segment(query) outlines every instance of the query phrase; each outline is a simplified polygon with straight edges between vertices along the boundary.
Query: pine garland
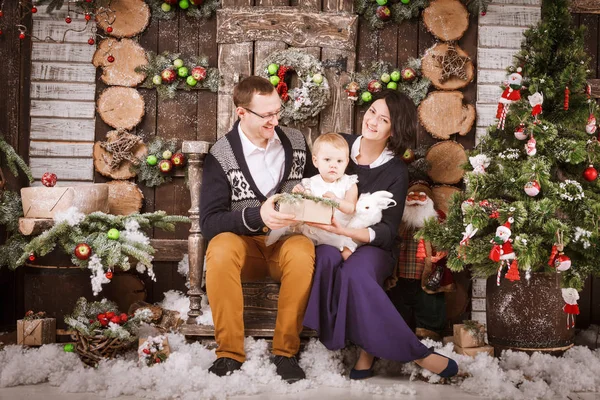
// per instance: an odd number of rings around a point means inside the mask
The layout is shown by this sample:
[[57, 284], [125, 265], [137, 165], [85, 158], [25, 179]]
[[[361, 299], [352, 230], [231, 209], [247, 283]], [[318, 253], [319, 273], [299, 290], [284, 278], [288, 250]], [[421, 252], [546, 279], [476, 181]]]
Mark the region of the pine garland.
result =
[[468, 9], [471, 14], [476, 14], [481, 13], [482, 17], [483, 15], [484, 17], [487, 12], [488, 7], [492, 1], [493, 0], [466, 0], [466, 4]]
[[0, 193], [0, 225], [4, 225], [8, 233], [12, 233], [18, 231], [18, 219], [23, 216], [23, 211], [19, 194], [9, 190]]
[[[396, 2], [393, 4], [387, 4], [380, 6], [378, 3], [371, 0], [355, 0], [354, 3], [356, 12], [365, 18], [372, 29], [381, 29], [388, 24], [393, 23], [399, 24], [406, 20], [414, 18], [418, 16], [420, 11], [428, 6], [430, 0], [412, 0], [407, 4]], [[384, 7], [388, 8], [391, 16], [388, 21], [383, 21], [377, 14], [377, 9], [383, 10], [379, 7]]]
[[165, 139], [156, 135], [147, 146], [148, 150], [146, 156], [141, 157], [137, 165], [133, 166], [132, 169], [136, 172], [138, 181], [149, 187], [156, 187], [172, 180], [172, 175], [161, 172], [158, 166], [158, 162], [156, 165], [151, 165], [147, 163], [148, 156], [154, 155], [159, 161], [163, 159], [164, 152], [167, 151], [173, 154], [179, 152], [176, 139]]
[[335, 208], [339, 207], [339, 203], [331, 199], [314, 196], [303, 193], [283, 193], [278, 197], [277, 202], [281, 203], [292, 204], [297, 203], [302, 200], [309, 200], [328, 206]]
[[171, 20], [177, 16], [177, 10], [180, 10], [186, 13], [186, 16], [199, 19], [208, 19], [213, 15], [214, 15], [221, 4], [219, 0], [204, 0], [199, 7], [188, 1], [189, 7], [185, 10], [180, 8], [178, 4], [172, 5], [169, 11], [165, 11], [161, 6], [164, 4], [164, 0], [146, 0], [152, 11], [152, 15], [160, 20]]
[[6, 142], [4, 138], [0, 134], [0, 153], [4, 154], [5, 159], [8, 167], [12, 174], [16, 177], [18, 176], [18, 169], [20, 169], [27, 177], [31, 184], [34, 180], [31, 171], [29, 167], [21, 157], [17, 154], [12, 146]]
[[[159, 54], [149, 51], [146, 53], [148, 60], [148, 65], [136, 67], [135, 70], [146, 75], [146, 78], [141, 86], [145, 88], [156, 89], [160, 98], [174, 98], [178, 89], [187, 91], [196, 90], [207, 89], [213, 92], [217, 92], [219, 85], [220, 74], [217, 68], [209, 67], [209, 61], [207, 56], [183, 56], [179, 53], [164, 52]], [[199, 66], [206, 69], [206, 77], [203, 81], [198, 81], [195, 86], [191, 86], [186, 83], [186, 79], [177, 75], [178, 69], [172, 63], [178, 59], [183, 60], [183, 67], [187, 69], [190, 76], [194, 67]], [[173, 70], [177, 76], [173, 82], [169, 84], [164, 82], [157, 85], [153, 80], [156, 77], [160, 77], [162, 72], [168, 69]]]
[[[598, 117], [598, 107], [595, 101], [587, 98], [585, 88], [589, 58], [584, 49], [582, 29], [572, 27], [567, 0], [555, 0], [544, 2], [542, 22], [524, 33], [525, 39], [514, 66], [508, 69], [509, 73], [522, 66], [524, 88], [521, 94], [522, 100], [510, 105], [505, 131], [493, 126], [488, 129], [488, 134], [469, 155], [485, 154], [492, 161], [484, 173], [474, 173], [471, 166], [465, 166], [466, 193], [454, 195], [446, 222], [442, 224], [428, 222], [418, 235], [432, 242], [436, 248], [449, 250], [448, 267], [457, 272], [470, 265], [474, 276], [485, 277], [496, 273], [499, 265], [488, 258], [497, 227], [512, 217], [514, 221], [511, 226], [513, 245], [519, 269], [524, 271], [557, 273], [553, 263], [549, 262], [553, 246], [557, 241], [557, 231], [563, 235], [564, 254], [572, 260], [571, 268], [561, 273], [563, 286], [581, 290], [588, 274], [600, 275], [598, 244], [600, 240], [600, 184], [598, 179], [588, 183], [581, 175], [590, 163], [598, 167], [600, 160], [600, 145], [584, 129], [590, 112]], [[525, 142], [517, 139], [513, 133], [522, 122], [525, 126], [525, 131], [535, 137], [537, 153], [529, 157], [524, 150]], [[535, 123], [527, 96], [537, 91], [544, 93], [543, 112]], [[534, 179], [541, 185], [541, 192], [534, 198], [525, 193], [524, 186]], [[479, 230], [466, 245], [459, 245], [468, 223]], [[570, 90], [569, 110], [564, 110], [564, 94], [566, 85]], [[468, 198], [474, 200], [472, 205], [465, 203]], [[485, 200], [495, 206], [479, 203]]]

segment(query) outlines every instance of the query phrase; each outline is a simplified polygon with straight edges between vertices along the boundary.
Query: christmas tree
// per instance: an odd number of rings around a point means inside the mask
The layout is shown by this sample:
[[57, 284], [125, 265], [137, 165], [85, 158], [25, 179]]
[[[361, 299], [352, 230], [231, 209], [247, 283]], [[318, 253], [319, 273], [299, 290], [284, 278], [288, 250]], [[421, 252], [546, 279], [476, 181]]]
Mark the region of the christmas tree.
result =
[[561, 273], [563, 286], [581, 290], [588, 274], [600, 274], [599, 250], [600, 189], [594, 164], [600, 162], [600, 150], [596, 129], [597, 104], [590, 96], [591, 90], [586, 81], [589, 59], [584, 49], [584, 28], [573, 28], [567, 0], [549, 0], [544, 2], [542, 20], [537, 26], [526, 31], [520, 52], [516, 55], [514, 65], [508, 69], [509, 78], [498, 107], [498, 124], [488, 128], [488, 133], [470, 154], [471, 165], [465, 166], [465, 192], [453, 197], [447, 221], [441, 225], [430, 220], [417, 235], [431, 241], [437, 248], [449, 250], [448, 266], [456, 272], [470, 265], [475, 276], [484, 277], [497, 274], [499, 283], [504, 271], [506, 280], [519, 280], [522, 271], [527, 278], [531, 272]]

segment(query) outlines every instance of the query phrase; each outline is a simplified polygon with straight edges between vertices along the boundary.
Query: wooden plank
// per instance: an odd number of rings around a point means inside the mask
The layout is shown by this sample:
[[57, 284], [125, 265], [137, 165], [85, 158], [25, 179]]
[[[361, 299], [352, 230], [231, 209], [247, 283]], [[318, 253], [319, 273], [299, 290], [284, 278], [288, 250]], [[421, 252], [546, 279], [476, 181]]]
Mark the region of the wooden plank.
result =
[[56, 174], [62, 187], [62, 180], [87, 181], [93, 181], [93, 160], [90, 158], [64, 158], [30, 157], [30, 166], [34, 179], [40, 179], [45, 172], [52, 172]]
[[325, 12], [341, 12], [354, 13], [354, 3], [350, 1], [344, 0], [322, 0], [322, 10]]
[[34, 82], [31, 85], [31, 98], [36, 99], [75, 100], [83, 100], [94, 101], [95, 97], [95, 84], [79, 83], [56, 83]]
[[377, 31], [378, 35], [378, 47], [377, 52], [378, 56], [378, 60], [389, 63], [394, 66], [397, 62], [398, 42], [398, 26], [395, 24], [388, 24], [382, 29]]
[[478, 69], [477, 76], [477, 84], [489, 84], [500, 85], [507, 80], [507, 74], [506, 70], [502, 69]]
[[484, 103], [497, 104], [500, 97], [502, 93], [501, 87], [497, 85], [483, 85], [479, 84], [481, 85], [477, 85], [477, 103], [480, 104]]
[[504, 69], [512, 65], [514, 60], [514, 56], [517, 52], [513, 49], [496, 49], [480, 48], [478, 56], [478, 68], [485, 69]]
[[72, 102], [53, 100], [31, 100], [31, 117], [55, 117], [78, 118], [93, 118], [95, 111], [95, 102]]
[[486, 15], [479, 19], [479, 25], [514, 26], [528, 27], [537, 24], [541, 18], [541, 8], [538, 6], [518, 6], [510, 4], [493, 4], [488, 7]]
[[[202, 116], [197, 120], [197, 139], [211, 142], [215, 142], [217, 138], [217, 106], [218, 94], [207, 91], [198, 91], [198, 116]], [[200, 36], [200, 53], [208, 57], [209, 66], [214, 67], [218, 67], [218, 49], [219, 45], [216, 42], [216, 18], [212, 18], [208, 20], [202, 20], [199, 28]]]
[[47, 157], [92, 157], [93, 151], [93, 142], [66, 142], [44, 141], [34, 141], [32, 140], [30, 144], [30, 156]]
[[497, 109], [497, 104], [481, 104], [477, 103], [477, 120], [476, 127], [487, 127], [490, 125], [497, 123], [497, 121], [495, 117]]
[[600, 98], [600, 79], [591, 79], [587, 81], [590, 85], [592, 89], [592, 97], [595, 98]]
[[48, 19], [52, 20], [61, 21], [65, 24], [64, 20], [68, 14], [73, 20], [84, 20], [84, 15], [77, 13], [69, 13], [66, 3], [61, 9], [54, 9], [49, 15], [47, 12], [48, 5], [35, 5], [38, 10], [36, 15], [36, 19]]
[[596, 0], [571, 0], [570, 5], [570, 10], [572, 13], [591, 14], [600, 14], [600, 3]]
[[280, 50], [284, 50], [288, 47], [284, 42], [280, 41], [257, 41], [254, 45], [254, 75], [263, 75], [263, 71], [261, 69], [263, 66], [264, 60], [271, 54], [276, 51]]
[[71, 63], [79, 62], [86, 63], [90, 63], [97, 47], [81, 43], [76, 43], [66, 44], [56, 43], [34, 42], [32, 45], [32, 60], [37, 61], [52, 61], [57, 62], [59, 61]]
[[526, 27], [510, 27], [488, 26], [482, 26], [479, 28], [478, 41], [478, 47], [504, 48], [521, 49], [521, 43], [524, 39], [523, 33], [530, 28]]
[[330, 47], [348, 50], [354, 50], [358, 20], [358, 16], [342, 14], [328, 14], [295, 10], [288, 7], [262, 7], [258, 8], [245, 8], [233, 10], [217, 10], [217, 43], [235, 43], [259, 40], [280, 40], [292, 46], [303, 47], [307, 46]]
[[44, 19], [38, 20], [37, 17], [34, 21], [32, 35], [36, 37], [38, 41], [46, 41], [48, 40], [67, 43], [86, 43], [91, 34], [90, 30], [86, 29], [87, 23], [85, 20], [81, 20], [73, 19], [72, 23], [68, 25], [64, 21], [57, 21], [49, 19]]
[[320, 133], [331, 132], [351, 132], [353, 128], [353, 124], [354, 102], [348, 100], [344, 87], [350, 82], [350, 74], [355, 71], [356, 55], [354, 51], [337, 50], [325, 47], [322, 51], [322, 61], [344, 59], [346, 63], [346, 69], [341, 71], [334, 68], [325, 68], [325, 74], [329, 83], [331, 96], [330, 103], [321, 113], [320, 118]]
[[94, 119], [66, 119], [54, 118], [50, 119], [46, 118], [31, 117], [31, 140], [54, 140], [58, 141], [62, 140], [73, 141], [71, 140], [94, 141]]
[[154, 261], [158, 262], [173, 261], [178, 262], [183, 259], [184, 254], [188, 253], [188, 239], [173, 239], [169, 240], [159, 239], [151, 239], [150, 244], [156, 251], [154, 255]]
[[52, 62], [44, 62], [34, 61], [32, 64], [32, 79], [39, 81], [57, 81], [68, 82], [95, 83], [96, 69], [92, 64], [86, 63], [69, 64]]

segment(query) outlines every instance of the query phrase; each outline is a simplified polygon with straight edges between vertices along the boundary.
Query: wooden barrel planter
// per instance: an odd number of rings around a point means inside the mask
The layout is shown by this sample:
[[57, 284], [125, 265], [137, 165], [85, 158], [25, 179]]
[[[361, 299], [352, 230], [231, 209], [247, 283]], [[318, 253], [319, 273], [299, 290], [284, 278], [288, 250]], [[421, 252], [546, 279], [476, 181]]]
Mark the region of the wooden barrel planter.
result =
[[560, 275], [545, 273], [532, 273], [528, 282], [522, 272], [520, 281], [513, 282], [503, 279], [498, 287], [495, 276], [488, 278], [486, 292], [487, 331], [489, 344], [493, 346], [498, 357], [503, 349], [509, 349], [529, 352], [540, 351], [555, 354], [560, 354], [573, 346], [574, 329], [567, 329], [566, 322], [566, 315], [562, 310], [564, 303], [561, 292]]
[[24, 310], [45, 311], [49, 317], [56, 318], [56, 328], [65, 330], [64, 316], [72, 312], [78, 297], [84, 297], [90, 301], [97, 301], [106, 298], [115, 302], [121, 311], [126, 312], [131, 304], [140, 300], [145, 300], [146, 294], [145, 285], [135, 272], [129, 272], [115, 271], [111, 282], [103, 286], [103, 290], [97, 296], [93, 296], [90, 279], [90, 270], [71, 265], [66, 262], [51, 263], [56, 265], [49, 265], [48, 258], [24, 265], [24, 272]]

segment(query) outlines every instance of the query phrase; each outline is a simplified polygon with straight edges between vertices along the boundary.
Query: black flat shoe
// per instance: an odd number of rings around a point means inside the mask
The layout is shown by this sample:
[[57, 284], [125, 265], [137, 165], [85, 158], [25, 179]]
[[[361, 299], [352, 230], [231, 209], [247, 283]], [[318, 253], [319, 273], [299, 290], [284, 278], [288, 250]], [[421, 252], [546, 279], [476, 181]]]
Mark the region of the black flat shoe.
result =
[[298, 363], [296, 357], [274, 356], [271, 361], [276, 365], [276, 370], [277, 374], [281, 376], [282, 379], [291, 384], [303, 379], [306, 377], [304, 372]]
[[377, 359], [377, 357], [374, 357], [374, 358], [371, 365], [369, 369], [365, 370], [359, 370], [352, 368], [350, 372], [349, 377], [351, 380], [360, 380], [369, 378], [373, 376], [374, 374], [374, 366]]
[[216, 360], [209, 369], [209, 372], [221, 377], [226, 376], [241, 368], [242, 363], [230, 358], [226, 357], [221, 357]]
[[444, 370], [437, 374], [438, 375], [443, 378], [450, 378], [454, 376], [458, 373], [458, 366], [456, 362], [452, 359], [436, 352], [435, 351], [432, 353], [443, 357], [447, 359], [448, 359], [448, 364]]

